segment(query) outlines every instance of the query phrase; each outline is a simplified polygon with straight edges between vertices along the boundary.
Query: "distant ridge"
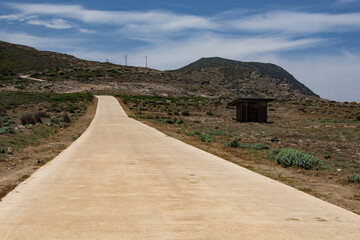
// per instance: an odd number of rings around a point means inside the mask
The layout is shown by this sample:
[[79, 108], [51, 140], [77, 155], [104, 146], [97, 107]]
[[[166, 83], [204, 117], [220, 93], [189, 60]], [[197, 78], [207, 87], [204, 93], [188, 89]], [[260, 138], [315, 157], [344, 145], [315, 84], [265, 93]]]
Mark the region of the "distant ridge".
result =
[[249, 62], [245, 62], [227, 59], [219, 57], [210, 57], [208, 58], [202, 58], [184, 67], [179, 69], [179, 71], [201, 69], [201, 68], [218, 67], [224, 66], [229, 67], [236, 67], [238, 66], [252, 70], [257, 71], [263, 75], [272, 78], [281, 80], [285, 80], [295, 88], [299, 90], [303, 94], [318, 97], [320, 96], [316, 94], [302, 83], [295, 79], [295, 77], [285, 70], [279, 66], [271, 63]]
[[[146, 95], [173, 96], [226, 97], [267, 97], [281, 99], [308, 100], [320, 98], [315, 93], [298, 81], [289, 73], [277, 65], [267, 63], [241, 62], [217, 57], [203, 58], [180, 69], [171, 71], [161, 71], [149, 68], [119, 65], [105, 62], [87, 61], [65, 54], [47, 51], [40, 51], [34, 48], [0, 41], [0, 91], [66, 92], [83, 91], [90, 91], [96, 93], [107, 93], [112, 92], [117, 93], [121, 92]], [[20, 77], [25, 75], [36, 79], [47, 80], [43, 82], [26, 81]]]

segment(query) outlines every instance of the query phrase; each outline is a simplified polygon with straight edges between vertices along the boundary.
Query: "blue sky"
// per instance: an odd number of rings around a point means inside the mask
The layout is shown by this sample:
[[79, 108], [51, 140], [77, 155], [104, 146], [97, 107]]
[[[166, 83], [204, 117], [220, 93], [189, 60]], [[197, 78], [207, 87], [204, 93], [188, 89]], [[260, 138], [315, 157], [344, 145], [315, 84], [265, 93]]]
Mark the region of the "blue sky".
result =
[[41, 50], [48, 50], [71, 54], [77, 57], [86, 59], [124, 64], [124, 56], [128, 54], [128, 65], [145, 66], [145, 56], [148, 56], [149, 67], [164, 70], [180, 68], [202, 57], [218, 56], [243, 61], [251, 61], [270, 62], [280, 65], [291, 73], [300, 81], [325, 98], [341, 101], [360, 101], [360, 0], [265, 1], [261, 0], [244, 1], [226, 0], [219, 1], [205, 0], [179, 0], [175, 1], [163, 0], [145, 1], [141, 0], [123, 1], [110, 0], [96, 1], [91, 0], [85, 1], [0, 1], [0, 40], [32, 46]]

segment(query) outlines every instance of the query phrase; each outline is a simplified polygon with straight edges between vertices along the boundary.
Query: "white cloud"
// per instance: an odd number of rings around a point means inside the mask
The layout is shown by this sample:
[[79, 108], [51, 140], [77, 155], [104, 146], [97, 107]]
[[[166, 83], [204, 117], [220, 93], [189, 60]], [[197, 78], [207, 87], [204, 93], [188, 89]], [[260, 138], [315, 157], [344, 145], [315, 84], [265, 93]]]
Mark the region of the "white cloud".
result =
[[69, 29], [74, 27], [68, 22], [62, 19], [55, 19], [47, 21], [35, 19], [32, 19], [26, 22], [32, 25], [40, 25], [45, 26], [49, 28], [58, 29]]
[[91, 30], [83, 28], [78, 28], [78, 30], [82, 33], [89, 33], [87, 34], [91, 33], [95, 33], [98, 31], [92, 30]]
[[121, 26], [126, 26], [134, 28], [139, 27], [139, 29], [145, 26], [154, 30], [152, 31], [177, 31], [187, 29], [212, 29], [215, 27], [213, 23], [207, 19], [202, 17], [192, 15], [178, 14], [159, 10], [139, 12], [135, 11], [110, 11], [90, 10], [86, 9], [79, 5], [36, 4], [10, 3], [6, 6], [19, 11], [23, 15], [43, 15], [60, 16], [64, 18], [76, 19], [84, 23], [91, 24], [105, 24]]
[[311, 39], [299, 41], [290, 41], [285, 38], [270, 37], [258, 39], [253, 38], [239, 39], [233, 39], [221, 38], [208, 35], [191, 38], [182, 42], [177, 42], [171, 41], [147, 48], [140, 49], [133, 51], [104, 52], [98, 51], [93, 52], [83, 50], [71, 51], [69, 53], [81, 58], [104, 61], [108, 58], [112, 63], [124, 64], [124, 54], [128, 55], [128, 65], [145, 66], [145, 56], [148, 56], [148, 63], [151, 68], [162, 69], [176, 69], [184, 66], [202, 57], [210, 57], [217, 56], [244, 61], [272, 62], [281, 66], [295, 76], [297, 79], [323, 98], [341, 101], [355, 101], [360, 102], [360, 97], [359, 93], [360, 85], [360, 55], [352, 54], [345, 52], [340, 55], [325, 55], [298, 58], [291, 60], [278, 56], [278, 52], [287, 50], [293, 48], [304, 48], [309, 45], [320, 44], [322, 40], [316, 39]]
[[135, 51], [133, 58], [138, 59], [139, 62], [143, 62], [142, 59], [145, 55], [149, 56], [149, 61], [152, 62], [152, 66], [159, 69], [172, 69], [181, 67], [189, 63], [202, 57], [209, 57], [218, 56], [236, 59], [246, 59], [251, 56], [264, 53], [285, 51], [292, 49], [297, 49], [318, 44], [323, 40], [319, 39], [313, 39], [291, 40], [279, 37], [249, 37], [239, 38], [223, 36], [219, 36], [214, 34], [209, 33], [207, 34], [200, 35], [181, 41], [172, 41], [162, 42], [154, 46], [148, 48]]
[[3, 41], [34, 47], [39, 49], [46, 50], [52, 49], [53, 50], [57, 50], [61, 49], [62, 51], [67, 50], [75, 49], [78, 47], [74, 44], [81, 42], [81, 40], [79, 39], [71, 39], [44, 37], [40, 37], [31, 35], [21, 32], [14, 32], [10, 33], [6, 31], [1, 31], [0, 29], [0, 39]]
[[18, 21], [23, 22], [30, 19], [37, 18], [34, 16], [25, 16], [21, 14], [12, 14], [10, 15], [2, 15], [1, 14], [0, 19], [2, 19], [10, 21]]
[[191, 38], [179, 41], [164, 41], [137, 49], [129, 50], [127, 52], [121, 51], [117, 52], [85, 51], [73, 51], [69, 53], [84, 58], [94, 60], [99, 59], [103, 61], [107, 58], [114, 63], [123, 63], [124, 55], [128, 53], [129, 64], [134, 65], [143, 66], [145, 56], [149, 56], [149, 66], [153, 68], [165, 70], [166, 69], [175, 69], [183, 66], [202, 57], [207, 57], [218, 56], [235, 59], [246, 59], [260, 54], [284, 51], [292, 49], [296, 49], [308, 47], [311, 45], [316, 45], [322, 43], [321, 39], [288, 40], [288, 39], [279, 37], [241, 38], [232, 38], [225, 36], [219, 36], [209, 33], [204, 34], [200, 34]]
[[277, 11], [273, 12], [269, 12], [253, 15], [230, 21], [233, 27], [242, 30], [253, 32], [276, 31], [286, 33], [304, 33], [327, 32], [343, 31], [356, 28], [356, 29], [360, 29], [360, 13], [335, 14], [317, 13], [296, 12], [286, 11]]
[[[103, 24], [116, 27], [129, 38], [138, 38], [142, 36], [149, 39], [157, 34], [161, 34], [170, 36], [174, 33], [181, 35], [190, 30], [213, 31], [227, 32], [237, 30], [248, 32], [276, 32], [289, 34], [298, 33], [304, 34], [320, 32], [329, 32], [346, 31], [354, 29], [360, 29], [360, 13], [346, 13], [342, 14], [320, 13], [314, 13], [294, 11], [270, 11], [257, 14], [253, 14], [249, 12], [242, 12], [240, 16], [236, 16], [228, 14], [220, 14], [216, 16], [207, 17], [185, 14], [179, 14], [171, 12], [158, 10], [146, 11], [111, 11], [91, 10], [87, 9], [80, 5], [43, 4], [13, 3], [9, 3], [5, 5], [17, 11], [17, 14], [0, 16], [1, 19], [24, 21], [26, 17], [40, 16], [47, 19], [55, 18], [52, 20], [46, 20], [51, 22], [43, 25], [49, 27], [61, 29], [62, 24], [50, 23], [59, 19], [58, 18], [75, 20], [82, 24], [91, 25], [95, 27], [100, 24]], [[349, 0], [341, 0], [344, 2]]]

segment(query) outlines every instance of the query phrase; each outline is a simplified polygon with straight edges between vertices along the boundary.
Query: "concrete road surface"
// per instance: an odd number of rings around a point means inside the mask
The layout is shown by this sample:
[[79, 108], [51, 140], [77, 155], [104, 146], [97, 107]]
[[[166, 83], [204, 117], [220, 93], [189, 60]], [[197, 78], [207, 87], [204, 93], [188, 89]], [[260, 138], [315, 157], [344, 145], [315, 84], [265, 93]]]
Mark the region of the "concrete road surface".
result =
[[0, 239], [147, 239], [327, 239], [360, 239], [360, 216], [320, 200], [297, 190], [245, 169], [165, 135], [152, 128], [127, 117], [114, 97], [101, 96], [99, 100], [96, 116], [88, 129], [79, 139], [52, 161], [38, 171], [4, 198], [0, 203]]

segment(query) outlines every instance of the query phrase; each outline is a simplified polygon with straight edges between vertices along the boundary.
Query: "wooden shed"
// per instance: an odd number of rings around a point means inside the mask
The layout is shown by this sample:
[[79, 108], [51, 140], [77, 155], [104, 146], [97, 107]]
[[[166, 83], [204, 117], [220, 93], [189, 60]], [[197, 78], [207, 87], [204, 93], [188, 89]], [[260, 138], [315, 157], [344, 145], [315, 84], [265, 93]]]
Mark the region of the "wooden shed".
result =
[[275, 99], [253, 98], [240, 98], [238, 99], [233, 101], [228, 104], [230, 106], [236, 106], [236, 120], [239, 122], [267, 122], [267, 106], [268, 102], [270, 102], [274, 100]]

